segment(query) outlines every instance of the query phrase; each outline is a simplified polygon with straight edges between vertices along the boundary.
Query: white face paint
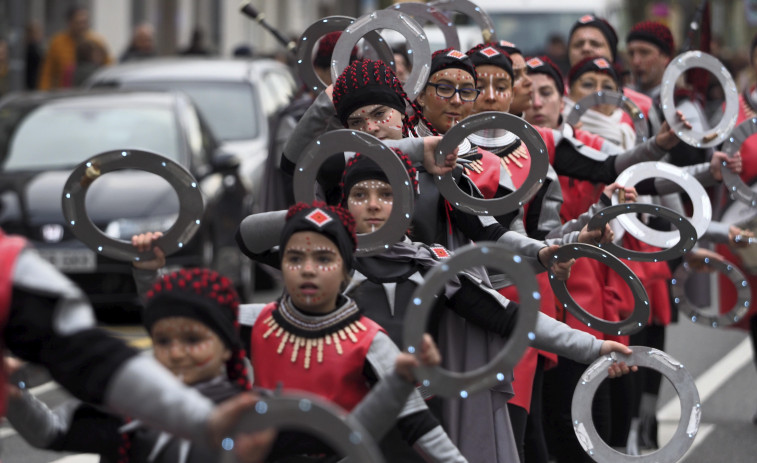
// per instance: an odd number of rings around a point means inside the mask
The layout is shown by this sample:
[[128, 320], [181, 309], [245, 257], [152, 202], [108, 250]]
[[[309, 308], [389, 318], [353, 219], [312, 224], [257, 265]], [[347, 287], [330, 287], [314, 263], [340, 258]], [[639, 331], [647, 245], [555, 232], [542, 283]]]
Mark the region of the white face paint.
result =
[[354, 185], [350, 190], [347, 200], [348, 207], [356, 221], [356, 229], [357, 233], [367, 233], [374, 232], [382, 226], [386, 221], [391, 213], [393, 202], [393, 194], [391, 184], [380, 180], [364, 180]]
[[351, 114], [347, 121], [347, 127], [351, 129], [371, 134], [380, 139], [402, 139], [402, 120], [403, 114], [393, 108], [383, 105], [367, 105], [360, 108]]

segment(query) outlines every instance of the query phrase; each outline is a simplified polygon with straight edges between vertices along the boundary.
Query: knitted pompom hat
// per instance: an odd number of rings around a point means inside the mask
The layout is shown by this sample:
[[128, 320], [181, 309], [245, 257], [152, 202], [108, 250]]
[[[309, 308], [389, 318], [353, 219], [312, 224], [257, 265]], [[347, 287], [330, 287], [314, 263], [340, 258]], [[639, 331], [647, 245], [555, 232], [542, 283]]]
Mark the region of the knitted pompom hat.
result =
[[645, 41], [658, 47], [662, 53], [672, 57], [675, 49], [675, 42], [671, 30], [663, 24], [652, 21], [643, 21], [633, 26], [626, 39], [627, 44], [635, 40]]

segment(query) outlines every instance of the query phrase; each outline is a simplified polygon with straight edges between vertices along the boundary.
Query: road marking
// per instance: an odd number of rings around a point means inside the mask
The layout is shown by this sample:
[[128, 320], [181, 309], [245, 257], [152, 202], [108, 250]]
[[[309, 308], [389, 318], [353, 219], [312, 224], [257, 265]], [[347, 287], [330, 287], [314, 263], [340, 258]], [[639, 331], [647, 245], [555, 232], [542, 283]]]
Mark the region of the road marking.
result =
[[[733, 349], [720, 360], [711, 366], [695, 379], [700, 398], [700, 403], [704, 404], [721, 386], [730, 380], [732, 376], [753, 361], [753, 354], [749, 338], [746, 337]], [[676, 395], [657, 411], [658, 425], [658, 439], [660, 443], [669, 442], [677, 428], [680, 415], [680, 400]], [[693, 443], [681, 460], [683, 462], [693, 449], [700, 445], [715, 428], [714, 424], [701, 423]], [[703, 419], [706, 415], [706, 408], [703, 407]]]

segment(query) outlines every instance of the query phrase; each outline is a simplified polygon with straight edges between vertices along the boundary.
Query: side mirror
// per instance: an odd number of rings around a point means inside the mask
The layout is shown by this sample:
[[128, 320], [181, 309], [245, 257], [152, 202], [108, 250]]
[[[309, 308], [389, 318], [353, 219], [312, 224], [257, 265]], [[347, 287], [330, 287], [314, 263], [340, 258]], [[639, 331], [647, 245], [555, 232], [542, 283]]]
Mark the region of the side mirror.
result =
[[237, 171], [241, 163], [238, 157], [234, 154], [218, 149], [213, 154], [211, 161], [214, 171], [224, 174], [231, 174]]

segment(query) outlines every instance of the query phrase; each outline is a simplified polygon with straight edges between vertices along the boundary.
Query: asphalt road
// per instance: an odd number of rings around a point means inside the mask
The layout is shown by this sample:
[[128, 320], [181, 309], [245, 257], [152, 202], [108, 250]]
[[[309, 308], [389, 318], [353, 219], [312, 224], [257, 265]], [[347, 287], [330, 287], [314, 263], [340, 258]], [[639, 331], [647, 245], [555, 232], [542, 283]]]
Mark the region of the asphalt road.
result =
[[[757, 410], [757, 377], [752, 357], [752, 350], [746, 333], [736, 330], [706, 328], [683, 319], [668, 329], [668, 337], [665, 350], [675, 358], [682, 362], [696, 380], [702, 403], [702, 416], [699, 432], [691, 448], [681, 461], [687, 463], [709, 463], [715, 461], [740, 462], [751, 462], [757, 460], [757, 427], [750, 421]], [[7, 463], [88, 463], [98, 461], [96, 457], [45, 452], [31, 448], [5, 423], [0, 429], [0, 440], [2, 444], [2, 462]], [[677, 396], [670, 384], [665, 382], [658, 404], [658, 418], [660, 422], [660, 443], [665, 442], [674, 431], [680, 415]], [[66, 396], [53, 382], [35, 389], [35, 393], [48, 404], [60, 403]], [[116, 329], [119, 335], [145, 348], [145, 339], [137, 327], [121, 326]], [[266, 292], [255, 297], [257, 301], [273, 300], [277, 292]]]

